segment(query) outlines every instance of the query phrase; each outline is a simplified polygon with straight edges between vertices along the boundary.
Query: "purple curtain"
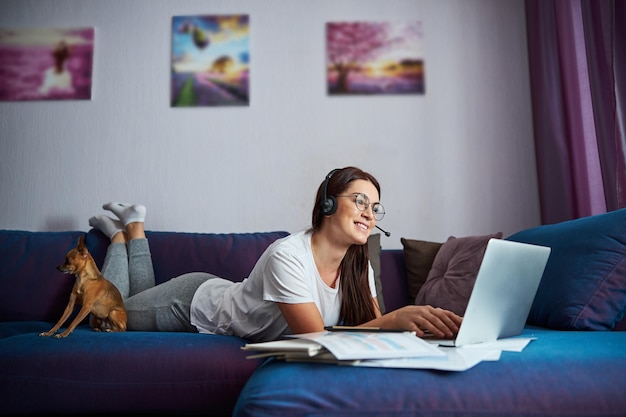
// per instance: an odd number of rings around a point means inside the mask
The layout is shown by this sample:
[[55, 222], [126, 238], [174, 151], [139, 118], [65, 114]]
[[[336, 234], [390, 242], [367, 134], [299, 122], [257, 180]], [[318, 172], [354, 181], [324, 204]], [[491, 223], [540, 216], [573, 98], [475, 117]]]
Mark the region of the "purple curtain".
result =
[[526, 0], [526, 9], [530, 75], [536, 152], [542, 219], [542, 223], [549, 224], [626, 207], [626, 136], [625, 132], [626, 102], [626, 0]]

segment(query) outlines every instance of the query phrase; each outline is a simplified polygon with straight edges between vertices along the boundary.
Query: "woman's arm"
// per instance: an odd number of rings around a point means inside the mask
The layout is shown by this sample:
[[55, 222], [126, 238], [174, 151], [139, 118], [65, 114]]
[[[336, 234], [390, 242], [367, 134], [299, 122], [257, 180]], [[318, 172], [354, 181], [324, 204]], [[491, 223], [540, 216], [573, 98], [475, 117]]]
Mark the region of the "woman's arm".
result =
[[[377, 313], [377, 318], [360, 325], [364, 327], [377, 327], [382, 329], [405, 330], [415, 332], [417, 336], [423, 337], [426, 331], [431, 332], [436, 338], [452, 338], [457, 332], [462, 321], [461, 317], [450, 311], [430, 306], [407, 306], [380, 316], [377, 300], [373, 299]], [[279, 308], [291, 330], [295, 334], [324, 331], [324, 323], [319, 311], [314, 303], [301, 303], [297, 304], [277, 303]]]
[[311, 302], [312, 303], [299, 303], [295, 304], [281, 303], [276, 303], [291, 330], [294, 334], [298, 334], [324, 331], [324, 321], [315, 303]]

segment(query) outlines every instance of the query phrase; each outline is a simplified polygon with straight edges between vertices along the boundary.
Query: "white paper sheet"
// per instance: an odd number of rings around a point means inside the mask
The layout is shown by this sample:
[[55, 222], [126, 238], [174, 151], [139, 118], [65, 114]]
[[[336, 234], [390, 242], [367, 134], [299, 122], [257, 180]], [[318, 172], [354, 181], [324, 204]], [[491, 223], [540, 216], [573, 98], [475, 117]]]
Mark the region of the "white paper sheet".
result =
[[374, 367], [397, 368], [426, 369], [449, 371], [464, 371], [473, 367], [484, 360], [493, 360], [500, 357], [500, 351], [496, 350], [480, 349], [447, 348], [440, 349], [445, 352], [445, 356], [441, 358], [407, 358], [361, 361], [354, 364], [355, 366]]
[[296, 335], [292, 339], [246, 345], [243, 350], [257, 350], [264, 353], [255, 356], [275, 356], [290, 361], [302, 361], [324, 363], [332, 363], [349, 366], [424, 369], [448, 371], [465, 371], [475, 366], [482, 361], [499, 361], [502, 351], [521, 352], [534, 338], [515, 337], [502, 339], [492, 342], [457, 347], [437, 347], [409, 333], [365, 332], [320, 332], [308, 334]]
[[510, 338], [505, 338], [497, 340], [492, 342], [488, 342], [464, 346], [465, 348], [472, 349], [496, 349], [501, 351], [520, 352], [530, 343], [530, 341], [537, 339], [535, 338], [512, 337]]
[[362, 332], [352, 331], [348, 332], [340, 331], [338, 332], [321, 332], [297, 335], [295, 337], [311, 340], [322, 345], [339, 360], [381, 359], [413, 357], [445, 357], [444, 353], [438, 348], [428, 343], [409, 332]]

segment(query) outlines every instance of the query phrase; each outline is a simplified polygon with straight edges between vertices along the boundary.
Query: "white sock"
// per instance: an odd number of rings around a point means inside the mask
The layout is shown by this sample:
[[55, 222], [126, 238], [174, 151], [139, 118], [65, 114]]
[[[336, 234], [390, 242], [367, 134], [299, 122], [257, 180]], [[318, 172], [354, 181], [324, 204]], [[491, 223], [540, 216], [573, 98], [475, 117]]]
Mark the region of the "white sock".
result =
[[105, 215], [101, 215], [97, 216], [94, 216], [89, 219], [89, 225], [99, 230], [111, 239], [113, 236], [119, 232], [123, 232], [125, 228], [123, 224], [119, 220], [113, 219]]
[[120, 219], [124, 226], [134, 222], [144, 222], [146, 214], [146, 207], [142, 205], [121, 203], [115, 202], [111, 202], [103, 205], [103, 209], [108, 210], [112, 212]]

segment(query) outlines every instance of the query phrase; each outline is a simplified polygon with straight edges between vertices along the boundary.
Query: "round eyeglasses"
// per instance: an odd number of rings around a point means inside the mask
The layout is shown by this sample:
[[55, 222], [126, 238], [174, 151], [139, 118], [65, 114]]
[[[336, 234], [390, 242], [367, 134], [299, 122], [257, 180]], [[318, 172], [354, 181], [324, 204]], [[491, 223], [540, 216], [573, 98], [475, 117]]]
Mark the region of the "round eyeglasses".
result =
[[365, 211], [371, 206], [375, 219], [378, 221], [382, 220], [385, 214], [385, 210], [383, 206], [379, 203], [370, 203], [369, 197], [362, 193], [356, 193], [349, 195], [340, 195], [334, 197], [354, 198], [355, 205], [359, 211]]

